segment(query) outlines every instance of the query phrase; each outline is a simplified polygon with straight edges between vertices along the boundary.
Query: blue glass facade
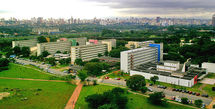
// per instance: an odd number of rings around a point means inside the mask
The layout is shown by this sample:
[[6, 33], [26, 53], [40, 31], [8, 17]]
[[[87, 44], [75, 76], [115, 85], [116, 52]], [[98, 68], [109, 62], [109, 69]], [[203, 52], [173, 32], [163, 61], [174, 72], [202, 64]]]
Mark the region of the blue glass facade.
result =
[[149, 47], [156, 47], [158, 50], [158, 63], [160, 60], [160, 44], [149, 44]]

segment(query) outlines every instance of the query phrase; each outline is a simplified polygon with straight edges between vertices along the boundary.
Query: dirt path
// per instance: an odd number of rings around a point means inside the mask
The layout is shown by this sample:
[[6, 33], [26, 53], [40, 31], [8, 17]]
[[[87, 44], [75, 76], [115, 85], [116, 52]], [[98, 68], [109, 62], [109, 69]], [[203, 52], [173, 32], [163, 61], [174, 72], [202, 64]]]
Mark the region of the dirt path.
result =
[[75, 107], [75, 105], [77, 101], [83, 86], [83, 84], [79, 83], [75, 90], [74, 91], [72, 95], [66, 105], [65, 109], [74, 109]]
[[6, 79], [19, 80], [24, 80], [37, 81], [43, 81], [56, 82], [66, 82], [68, 81], [56, 80], [46, 80], [40, 79], [36, 79], [22, 78], [16, 78], [4, 77], [0, 77], [0, 79]]
[[206, 93], [208, 93], [203, 90], [203, 88], [207, 85], [205, 84], [202, 85], [198, 88], [201, 92]]

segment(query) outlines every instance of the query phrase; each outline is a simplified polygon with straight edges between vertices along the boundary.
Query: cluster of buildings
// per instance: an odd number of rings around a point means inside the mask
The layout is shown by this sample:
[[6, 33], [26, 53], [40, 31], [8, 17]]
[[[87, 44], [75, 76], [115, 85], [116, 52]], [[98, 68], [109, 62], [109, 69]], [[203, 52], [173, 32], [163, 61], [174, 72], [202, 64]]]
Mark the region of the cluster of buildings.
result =
[[121, 52], [120, 62], [120, 66], [121, 70], [125, 72], [130, 73], [131, 76], [136, 74], [144, 76], [147, 80], [154, 76], [158, 76], [159, 80], [157, 81], [173, 84], [182, 86], [191, 87], [198, 82], [197, 81], [197, 80], [203, 78], [208, 72], [209, 71], [205, 69], [207, 68], [199, 68], [199, 66], [197, 66], [191, 65], [190, 61], [185, 62], [184, 64], [180, 64], [180, 62], [176, 61], [163, 61], [163, 45], [162, 43], [158, 44], [156, 44], [152, 41], [147, 41], [143, 42], [130, 42], [125, 46], [127, 47], [131, 49], [131, 50]]
[[[68, 19], [65, 19], [61, 18], [57, 19], [51, 18], [45, 19], [42, 17], [34, 18], [36, 17], [30, 19], [26, 19], [20, 20], [15, 18], [11, 18], [7, 20], [3, 18], [0, 18], [0, 26], [2, 25], [6, 26], [7, 25], [15, 25], [22, 24], [37, 25], [44, 24], [47, 26], [59, 25], [66, 24], [98, 24], [103, 25], [120, 24], [129, 23], [140, 24], [144, 25], [145, 24], [162, 26], [177, 25], [204, 25], [202, 24], [209, 25], [214, 25], [214, 20], [208, 19], [201, 19], [183, 18], [160, 18], [162, 17], [150, 18], [131, 17], [123, 18], [107, 18], [103, 19], [99, 18], [87, 19], [74, 18], [72, 17]], [[214, 19], [214, 16], [213, 17]], [[11, 23], [8, 23], [9, 22]]]
[[31, 53], [40, 56], [45, 50], [58, 60], [60, 59], [67, 58], [71, 58], [71, 63], [74, 64], [74, 63], [77, 58], [81, 58], [84, 61], [88, 61], [92, 59], [97, 58], [99, 57], [99, 53], [102, 56], [107, 52], [111, 51], [113, 47], [116, 47], [116, 39], [97, 40], [91, 39], [87, 40], [88, 39], [85, 37], [81, 38], [61, 38], [56, 41], [57, 42], [52, 42], [38, 43], [36, 39], [31, 40], [13, 41], [12, 42], [12, 47], [18, 46], [21, 47], [30, 47]]

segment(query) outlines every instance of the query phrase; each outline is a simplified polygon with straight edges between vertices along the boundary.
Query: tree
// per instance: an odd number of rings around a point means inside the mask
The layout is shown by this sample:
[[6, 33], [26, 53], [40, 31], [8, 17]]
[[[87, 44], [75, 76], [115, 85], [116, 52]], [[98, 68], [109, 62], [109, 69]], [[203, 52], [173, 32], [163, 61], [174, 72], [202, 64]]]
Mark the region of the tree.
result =
[[110, 68], [109, 64], [105, 63], [95, 62], [89, 62], [84, 65], [84, 69], [87, 70], [88, 74], [94, 76], [102, 75], [101, 74], [102, 70], [109, 70], [109, 66]]
[[164, 98], [163, 94], [164, 96], [163, 92], [156, 92], [152, 94], [150, 94], [148, 99], [150, 103], [157, 105], [161, 105], [164, 104], [165, 101], [161, 100]]
[[76, 58], [74, 63], [78, 65], [83, 66], [84, 64], [84, 63], [81, 58], [77, 58], [77, 60]]
[[103, 55], [100, 53], [98, 53], [98, 57], [102, 57]]
[[125, 92], [125, 90], [121, 88], [115, 87], [117, 88], [112, 89], [112, 93], [114, 93], [116, 95], [124, 94]]
[[158, 79], [159, 81], [159, 77], [158, 76], [154, 76], [149, 79], [155, 84]]
[[144, 86], [144, 87], [141, 88], [141, 92], [144, 93], [146, 93], [148, 89], [148, 88]]
[[90, 95], [85, 98], [85, 101], [88, 103], [89, 107], [95, 108], [99, 108], [98, 107], [103, 105], [106, 103], [102, 100], [104, 100], [104, 96], [101, 94], [92, 94], [94, 95]]
[[109, 54], [109, 52], [107, 51], [105, 51], [104, 56], [108, 56]]
[[4, 58], [0, 58], [0, 71], [7, 70], [8, 69], [9, 61], [8, 59]]
[[22, 47], [21, 52], [22, 56], [25, 57], [29, 57], [30, 55], [30, 48], [28, 47]]
[[195, 104], [197, 107], [201, 107], [203, 102], [202, 100], [198, 99], [199, 100], [195, 100]]
[[117, 105], [115, 104], [105, 104], [103, 105], [98, 107], [98, 109], [118, 109]]
[[84, 80], [88, 77], [87, 72], [86, 70], [82, 70], [78, 71], [78, 76], [81, 80], [82, 81], [86, 81]]
[[146, 78], [140, 75], [134, 75], [132, 76], [126, 81], [126, 85], [133, 90], [142, 90], [140, 89], [146, 85], [145, 79]]
[[63, 59], [59, 60], [59, 63], [62, 65], [69, 65], [67, 64], [71, 63], [71, 58], [65, 58], [67, 59]]
[[181, 98], [181, 102], [184, 104], [188, 104], [189, 102], [188, 103], [188, 98]]
[[47, 42], [46, 38], [43, 36], [41, 36], [37, 38], [38, 43], [42, 43]]
[[50, 53], [47, 51], [43, 51], [41, 55], [43, 57], [47, 57]]
[[48, 63], [49, 64], [53, 66], [55, 66], [56, 65], [55, 58], [51, 57], [50, 58], [46, 58], [46, 60]]
[[15, 46], [13, 49], [15, 55], [19, 56], [21, 53], [21, 48], [19, 46]]
[[62, 52], [58, 50], [56, 53], [60, 53]]
[[93, 58], [95, 59], [92, 59], [88, 62], [97, 62], [101, 61], [97, 58]]

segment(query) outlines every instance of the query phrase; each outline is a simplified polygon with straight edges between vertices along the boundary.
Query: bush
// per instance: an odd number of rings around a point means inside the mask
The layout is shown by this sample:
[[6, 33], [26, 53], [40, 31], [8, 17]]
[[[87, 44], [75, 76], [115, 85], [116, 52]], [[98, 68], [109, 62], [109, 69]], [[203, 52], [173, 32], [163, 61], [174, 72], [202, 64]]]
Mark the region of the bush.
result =
[[213, 105], [213, 108], [215, 108], [215, 105]]
[[115, 104], [105, 104], [99, 107], [97, 108], [100, 109], [118, 109], [117, 105]]
[[189, 98], [182, 98], [181, 101], [183, 104], [189, 104], [188, 99]]
[[142, 93], [146, 93], [148, 89], [147, 87], [142, 87], [141, 90]]
[[197, 107], [201, 107], [203, 102], [203, 101], [199, 99], [200, 100], [195, 100], [195, 104]]
[[97, 80], [93, 80], [93, 85], [97, 85]]
[[126, 93], [125, 92], [125, 90], [121, 88], [114, 88], [113, 90], [112, 88], [112, 93], [116, 94], [117, 95]]
[[163, 94], [164, 96], [163, 92], [156, 92], [152, 94], [150, 94], [148, 99], [150, 103], [157, 105], [163, 105], [167, 102], [162, 100], [164, 98]]

